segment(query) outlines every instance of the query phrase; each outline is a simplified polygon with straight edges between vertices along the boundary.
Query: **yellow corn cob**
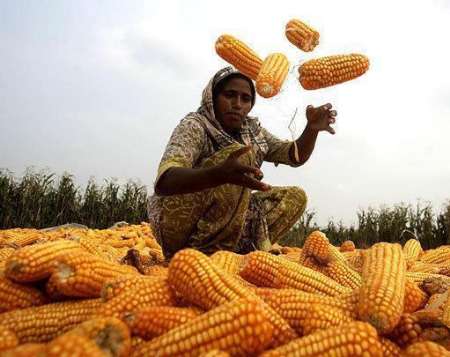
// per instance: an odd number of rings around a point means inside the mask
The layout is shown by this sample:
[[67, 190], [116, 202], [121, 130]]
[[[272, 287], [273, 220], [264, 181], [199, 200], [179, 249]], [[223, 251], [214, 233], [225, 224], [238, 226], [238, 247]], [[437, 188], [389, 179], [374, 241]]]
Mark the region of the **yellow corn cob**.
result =
[[106, 354], [111, 356], [124, 357], [129, 355], [131, 347], [131, 343], [130, 332], [125, 323], [118, 319], [110, 317], [105, 318], [97, 317], [82, 323], [65, 333], [65, 336], [80, 336], [94, 342], [97, 347]]
[[103, 284], [107, 281], [117, 277], [133, 274], [139, 275], [133, 267], [110, 262], [89, 253], [71, 253], [60, 257], [50, 279], [61, 293], [67, 296], [76, 297], [90, 297], [92, 298], [99, 297]]
[[315, 259], [318, 263], [324, 265], [330, 262], [331, 258], [330, 253], [330, 244], [328, 239], [325, 234], [319, 231], [314, 231], [309, 234], [304, 243], [302, 251], [302, 258], [307, 258], [311, 257]]
[[443, 246], [436, 249], [428, 250], [424, 252], [420, 258], [420, 261], [430, 264], [435, 264], [448, 263], [450, 260], [450, 246]]
[[108, 261], [113, 261], [110, 255], [105, 252], [106, 248], [104, 248], [104, 244], [102, 244], [99, 240], [95, 240], [89, 237], [78, 237], [74, 239], [73, 240], [77, 242], [88, 252], [96, 256], [104, 259]]
[[407, 272], [406, 275], [407, 278], [415, 282], [420, 284], [424, 282], [425, 280], [430, 279], [435, 279], [440, 280], [443, 282], [449, 282], [450, 284], [450, 277], [445, 276], [443, 275], [432, 273], [411, 272]]
[[70, 241], [56, 241], [54, 242], [45, 243], [25, 247], [18, 250], [7, 259], [5, 269], [5, 276], [15, 281], [22, 282], [32, 282], [44, 279], [50, 276], [56, 262], [59, 257], [69, 252], [84, 252], [83, 248], [78, 243]]
[[286, 36], [289, 41], [298, 48], [306, 52], [310, 52], [319, 44], [319, 40], [320, 34], [315, 30], [303, 22], [297, 19], [292, 19], [286, 24], [285, 33]]
[[413, 263], [418, 260], [423, 251], [419, 240], [415, 239], [409, 239], [405, 244], [403, 248], [404, 255], [408, 265], [409, 267]]
[[382, 350], [382, 356], [385, 357], [400, 357], [401, 355], [401, 350], [399, 346], [387, 338], [383, 337], [379, 337], [379, 340], [381, 344]]
[[397, 325], [387, 336], [400, 347], [403, 348], [407, 346], [420, 340], [420, 335], [422, 332], [422, 328], [419, 322], [419, 318], [413, 315], [405, 313], [401, 317]]
[[428, 294], [430, 295], [438, 293], [444, 293], [449, 290], [450, 290], [450, 280], [449, 278], [445, 276], [440, 275], [438, 276], [429, 277], [425, 279], [420, 283], [418, 283], [419, 287]]
[[430, 341], [419, 342], [415, 343], [410, 346], [403, 352], [402, 357], [450, 357], [450, 352], [446, 349], [438, 344]]
[[261, 354], [261, 357], [273, 357], [277, 356], [306, 357], [314, 356], [333, 357], [338, 355], [343, 356], [382, 356], [382, 346], [378, 339], [377, 332], [370, 324], [358, 321], [341, 326], [329, 328], [325, 330], [320, 330], [305, 337], [300, 338], [276, 349]]
[[327, 296], [338, 296], [350, 292], [351, 289], [344, 287], [328, 277], [313, 270], [282, 258], [262, 251], [257, 251], [247, 254], [240, 274], [246, 280], [258, 286], [278, 288], [293, 288], [308, 292], [315, 293]]
[[[252, 297], [256, 300], [258, 299], [251, 289], [243, 285], [231, 275], [222, 270], [212, 262], [208, 256], [194, 249], [184, 249], [176, 254], [171, 260], [169, 268], [168, 282], [172, 289], [181, 295], [184, 300], [205, 310], [209, 310], [224, 303], [245, 297]], [[261, 301], [261, 304], [267, 309], [269, 318], [274, 327], [273, 337], [274, 345], [280, 345], [286, 343], [297, 336], [294, 330], [271, 308]]]
[[439, 265], [433, 264], [424, 263], [420, 261], [416, 261], [409, 264], [408, 265], [408, 272], [425, 273], [440, 274], [441, 269], [440, 269]]
[[354, 301], [346, 298], [338, 297], [330, 297], [307, 293], [294, 289], [281, 289], [259, 288], [254, 290], [257, 295], [261, 298], [285, 319], [286, 319], [292, 327], [291, 319], [295, 320], [301, 314], [304, 316], [309, 313], [302, 310], [308, 310], [311, 305], [321, 305], [341, 310], [344, 315], [352, 318], [356, 318], [356, 311]]
[[1, 357], [47, 357], [47, 347], [45, 344], [31, 343], [26, 343], [18, 346], [14, 348], [6, 350], [1, 352]]
[[6, 261], [8, 257], [12, 255], [15, 251], [17, 249], [10, 247], [2, 247], [4, 248], [0, 248], [0, 264]]
[[224, 34], [218, 38], [215, 44], [216, 53], [223, 59], [232, 65], [243, 74], [256, 81], [256, 79], [261, 68], [263, 62], [259, 56], [243, 42], [232, 36], [227, 34]]
[[447, 299], [444, 305], [443, 304], [443, 309], [442, 322], [445, 324], [447, 328], [450, 328], [450, 294], [448, 291], [447, 294]]
[[362, 272], [363, 258], [362, 256], [363, 252], [362, 250], [356, 250], [352, 252], [343, 252], [342, 254], [346, 260], [346, 261], [350, 267], [354, 270], [358, 272]]
[[9, 311], [11, 310], [46, 304], [47, 300], [40, 290], [29, 286], [25, 286], [14, 282], [4, 277], [0, 277], [0, 312]]
[[0, 318], [1, 324], [15, 333], [21, 343], [30, 342], [46, 342], [69, 330], [79, 323], [83, 322], [93, 317], [96, 313], [101, 304], [100, 298], [88, 300], [61, 302], [11, 311], [0, 314]]
[[98, 312], [98, 315], [103, 316], [110, 316], [117, 317], [122, 319], [125, 314], [135, 310], [151, 306], [175, 306], [177, 302], [173, 293], [165, 279], [148, 279], [148, 282], [127, 290], [113, 297], [102, 305]]
[[165, 277], [154, 277], [138, 275], [125, 275], [109, 280], [103, 284], [101, 292], [101, 296], [104, 301], [108, 301], [117, 296], [128, 290], [136, 289], [138, 288], [147, 286], [157, 281], [161, 281], [163, 285], [166, 284], [167, 280]]
[[132, 336], [131, 339], [131, 350], [133, 351], [140, 345], [146, 342], [146, 340], [145, 340], [140, 337], [136, 336]]
[[339, 249], [342, 252], [351, 252], [355, 251], [356, 248], [354, 242], [350, 240], [345, 240], [341, 245]]
[[210, 258], [212, 262], [223, 270], [233, 275], [239, 274], [240, 268], [242, 264], [243, 260], [243, 256], [230, 251], [220, 250], [211, 255]]
[[419, 287], [415, 282], [406, 279], [405, 286], [404, 313], [411, 313], [416, 311], [424, 307], [428, 300], [428, 295], [421, 289]]
[[213, 349], [220, 349], [236, 356], [256, 355], [264, 350], [270, 343], [272, 339], [273, 328], [266, 315], [265, 309], [257, 300], [249, 299], [237, 299], [217, 307], [178, 327], [171, 330], [165, 334], [139, 346], [134, 352], [133, 357], [158, 355], [159, 356], [197, 356]]
[[213, 350], [212, 350], [200, 355], [200, 357], [227, 357], [231, 356], [227, 352], [218, 350], [219, 349], [215, 349]]
[[94, 341], [80, 335], [69, 335], [65, 334], [58, 337], [49, 343], [46, 347], [45, 356], [48, 357], [103, 357], [109, 356], [100, 349]]
[[164, 306], [155, 306], [151, 307], [148, 307], [126, 314], [124, 318], [132, 334], [143, 338], [143, 339], [148, 340], [161, 335], [176, 327], [196, 318], [200, 314], [198, 310], [191, 308], [174, 307]]
[[71, 298], [67, 296], [60, 292], [52, 279], [48, 279], [45, 285], [45, 292], [46, 296], [51, 300], [49, 301], [55, 302], [62, 301], [70, 299]]
[[288, 260], [292, 262], [299, 263], [301, 258], [301, 252], [290, 252], [286, 253], [279, 256], [281, 257]]
[[11, 234], [7, 234], [7, 238], [6, 242], [10, 245], [18, 247], [23, 247], [34, 243], [39, 239], [43, 237], [43, 233], [35, 229], [28, 229], [23, 231], [15, 232], [11, 232]]
[[289, 70], [289, 62], [287, 58], [284, 54], [280, 53], [273, 53], [268, 55], [263, 62], [257, 77], [256, 80], [256, 90], [258, 94], [265, 98], [269, 98], [274, 96], [278, 94], [285, 80]]
[[343, 286], [348, 287], [352, 289], [355, 289], [360, 287], [362, 283], [362, 278], [360, 274], [354, 270], [350, 268], [350, 267], [347, 263], [343, 263], [340, 261], [333, 261], [322, 267], [321, 271], [323, 274], [331, 278]]
[[359, 318], [363, 321], [370, 322], [381, 333], [388, 333], [395, 327], [399, 320], [404, 308], [406, 262], [400, 244], [382, 243], [375, 244], [365, 252], [362, 276], [363, 282], [360, 291], [360, 297], [358, 305], [358, 312]]
[[313, 90], [328, 87], [354, 79], [365, 73], [369, 67], [369, 61], [366, 56], [359, 54], [350, 54], [348, 55], [341, 55], [329, 56], [310, 60], [302, 64], [299, 68], [299, 81], [303, 88], [307, 90]]
[[0, 325], [0, 352], [4, 350], [13, 348], [18, 345], [18, 340], [15, 334], [4, 326]]

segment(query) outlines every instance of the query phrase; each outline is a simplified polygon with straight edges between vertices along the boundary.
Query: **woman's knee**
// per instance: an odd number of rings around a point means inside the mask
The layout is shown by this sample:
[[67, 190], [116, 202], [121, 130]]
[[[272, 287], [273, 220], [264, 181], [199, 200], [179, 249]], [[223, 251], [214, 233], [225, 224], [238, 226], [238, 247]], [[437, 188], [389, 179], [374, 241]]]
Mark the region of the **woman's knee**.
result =
[[303, 213], [306, 208], [307, 202], [308, 200], [306, 192], [301, 188], [296, 186], [286, 187], [287, 193], [286, 197], [288, 202], [290, 203], [292, 211], [296, 211], [299, 212], [299, 215], [303, 214]]

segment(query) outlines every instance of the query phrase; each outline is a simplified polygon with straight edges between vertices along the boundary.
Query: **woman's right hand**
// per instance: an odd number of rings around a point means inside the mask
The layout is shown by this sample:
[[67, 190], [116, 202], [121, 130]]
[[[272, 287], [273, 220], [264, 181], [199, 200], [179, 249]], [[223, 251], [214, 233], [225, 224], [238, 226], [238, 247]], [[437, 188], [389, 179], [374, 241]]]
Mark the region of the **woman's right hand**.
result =
[[270, 185], [262, 182], [253, 177], [256, 177], [262, 180], [263, 174], [259, 168], [244, 165], [239, 162], [240, 157], [251, 150], [251, 146], [247, 146], [237, 150], [229, 155], [229, 157], [222, 163], [216, 166], [215, 171], [217, 179], [223, 184], [233, 184], [249, 188], [254, 190], [267, 191], [271, 189]]

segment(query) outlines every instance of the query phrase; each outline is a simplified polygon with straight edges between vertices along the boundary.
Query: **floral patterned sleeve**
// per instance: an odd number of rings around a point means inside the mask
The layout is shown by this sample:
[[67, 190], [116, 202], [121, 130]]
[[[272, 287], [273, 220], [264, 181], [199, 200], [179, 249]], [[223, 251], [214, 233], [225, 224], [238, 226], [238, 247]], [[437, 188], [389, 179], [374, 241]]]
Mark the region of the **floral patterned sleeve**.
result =
[[199, 122], [193, 119], [183, 119], [174, 130], [170, 138], [163, 155], [158, 170], [157, 177], [155, 181], [155, 187], [158, 182], [162, 174], [172, 167], [179, 167], [192, 168], [194, 164], [200, 156], [205, 144], [206, 136], [204, 129]]
[[288, 165], [292, 167], [297, 167], [301, 165], [290, 159], [289, 153], [290, 149], [294, 143], [293, 141], [283, 140], [279, 139], [264, 128], [261, 128], [261, 132], [264, 136], [267, 142], [268, 146], [268, 151], [264, 158], [265, 161], [272, 162], [276, 164], [274, 165], [283, 164]]

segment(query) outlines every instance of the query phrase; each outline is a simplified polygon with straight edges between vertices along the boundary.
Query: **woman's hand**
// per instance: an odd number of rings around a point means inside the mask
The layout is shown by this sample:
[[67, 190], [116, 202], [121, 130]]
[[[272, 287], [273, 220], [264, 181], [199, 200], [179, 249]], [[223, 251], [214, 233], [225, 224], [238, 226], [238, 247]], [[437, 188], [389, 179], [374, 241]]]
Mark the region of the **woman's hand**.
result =
[[307, 127], [312, 130], [317, 131], [327, 131], [332, 134], [335, 134], [335, 130], [330, 126], [336, 122], [337, 111], [331, 110], [332, 106], [329, 102], [327, 104], [317, 107], [313, 107], [312, 105], [308, 105], [306, 109]]
[[[239, 157], [251, 150], [251, 146], [246, 146], [230, 154], [228, 158], [222, 163], [215, 167], [215, 174], [218, 180], [223, 184], [234, 184], [256, 190], [265, 191], [270, 190], [270, 186], [258, 180], [263, 178], [263, 175], [260, 169], [242, 164], [238, 161]], [[259, 179], [252, 178], [252, 176], [253, 176]]]

